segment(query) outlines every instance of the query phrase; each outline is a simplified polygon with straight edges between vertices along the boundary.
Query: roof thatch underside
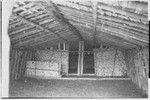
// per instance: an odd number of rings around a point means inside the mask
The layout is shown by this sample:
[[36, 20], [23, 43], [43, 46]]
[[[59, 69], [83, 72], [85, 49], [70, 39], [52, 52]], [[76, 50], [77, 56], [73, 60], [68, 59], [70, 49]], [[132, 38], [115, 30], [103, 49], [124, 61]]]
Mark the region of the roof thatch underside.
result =
[[77, 46], [79, 40], [84, 40], [87, 45], [92, 47], [96, 47], [102, 44], [115, 46], [120, 48], [127, 49], [147, 46], [149, 43], [149, 34], [148, 11], [148, 2], [132, 1], [113, 1], [109, 2], [103, 1], [94, 1], [90, 0], [86, 1], [76, 0], [50, 0], [52, 1], [46, 0], [48, 1], [30, 1], [16, 2], [13, 8], [9, 23], [9, 28], [8, 32], [11, 40], [11, 45], [15, 48], [44, 48], [52, 46], [59, 43], [65, 42], [75, 46]]

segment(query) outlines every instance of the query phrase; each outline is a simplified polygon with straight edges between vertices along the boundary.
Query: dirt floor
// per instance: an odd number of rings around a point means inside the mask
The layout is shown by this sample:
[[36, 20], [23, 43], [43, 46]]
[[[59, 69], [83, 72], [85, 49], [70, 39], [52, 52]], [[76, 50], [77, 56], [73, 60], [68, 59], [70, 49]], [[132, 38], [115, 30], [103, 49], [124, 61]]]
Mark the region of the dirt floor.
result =
[[10, 92], [10, 96], [13, 97], [62, 97], [67, 98], [65, 97], [77, 98], [75, 97], [84, 98], [139, 98], [143, 97], [140, 90], [136, 88], [134, 84], [129, 80], [62, 80], [54, 79], [44, 80], [40, 79], [24, 78], [24, 79], [16, 81], [12, 83], [11, 82]]

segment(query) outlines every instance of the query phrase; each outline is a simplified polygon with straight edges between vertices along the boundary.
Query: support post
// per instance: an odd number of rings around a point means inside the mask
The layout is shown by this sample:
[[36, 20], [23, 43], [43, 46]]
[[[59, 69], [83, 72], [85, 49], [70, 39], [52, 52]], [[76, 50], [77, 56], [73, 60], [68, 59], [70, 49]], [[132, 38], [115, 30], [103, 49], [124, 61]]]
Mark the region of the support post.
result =
[[78, 53], [79, 51], [78, 60], [78, 71], [77, 75], [80, 76], [83, 74], [83, 63], [84, 49], [84, 41], [79, 41], [79, 49]]
[[66, 48], [66, 43], [63, 43], [63, 49], [65, 52]]
[[83, 66], [84, 54], [84, 41], [81, 41], [81, 75], [83, 75]]

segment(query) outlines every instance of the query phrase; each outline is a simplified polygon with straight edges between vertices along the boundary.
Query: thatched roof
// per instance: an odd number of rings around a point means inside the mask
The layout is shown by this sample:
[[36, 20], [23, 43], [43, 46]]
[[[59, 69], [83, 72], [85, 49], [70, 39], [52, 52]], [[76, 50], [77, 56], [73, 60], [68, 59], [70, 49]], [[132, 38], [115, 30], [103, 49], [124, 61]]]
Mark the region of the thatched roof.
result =
[[9, 23], [9, 30], [8, 30], [12, 46], [18, 48], [18, 47], [27, 48], [39, 48], [48, 47], [54, 45], [58, 43], [62, 43], [64, 42], [77, 45], [79, 40], [84, 40], [87, 45], [95, 47], [101, 44], [112, 45], [126, 49], [138, 47], [143, 47], [148, 45], [149, 41], [149, 34], [148, 11], [148, 3], [140, 1], [114, 1], [108, 2], [104, 1], [82, 0], [50, 0], [44, 1], [32, 1], [16, 2], [13, 8]]

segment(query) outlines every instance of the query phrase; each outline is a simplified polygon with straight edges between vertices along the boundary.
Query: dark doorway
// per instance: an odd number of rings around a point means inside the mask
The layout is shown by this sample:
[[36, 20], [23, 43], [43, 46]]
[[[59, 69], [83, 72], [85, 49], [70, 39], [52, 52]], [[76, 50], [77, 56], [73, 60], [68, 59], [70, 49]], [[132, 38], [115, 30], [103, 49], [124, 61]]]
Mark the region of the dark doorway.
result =
[[78, 66], [78, 52], [70, 52], [69, 55], [69, 74], [77, 74]]
[[94, 62], [94, 53], [92, 52], [85, 52], [84, 54], [83, 67], [83, 74], [94, 74], [95, 73]]

